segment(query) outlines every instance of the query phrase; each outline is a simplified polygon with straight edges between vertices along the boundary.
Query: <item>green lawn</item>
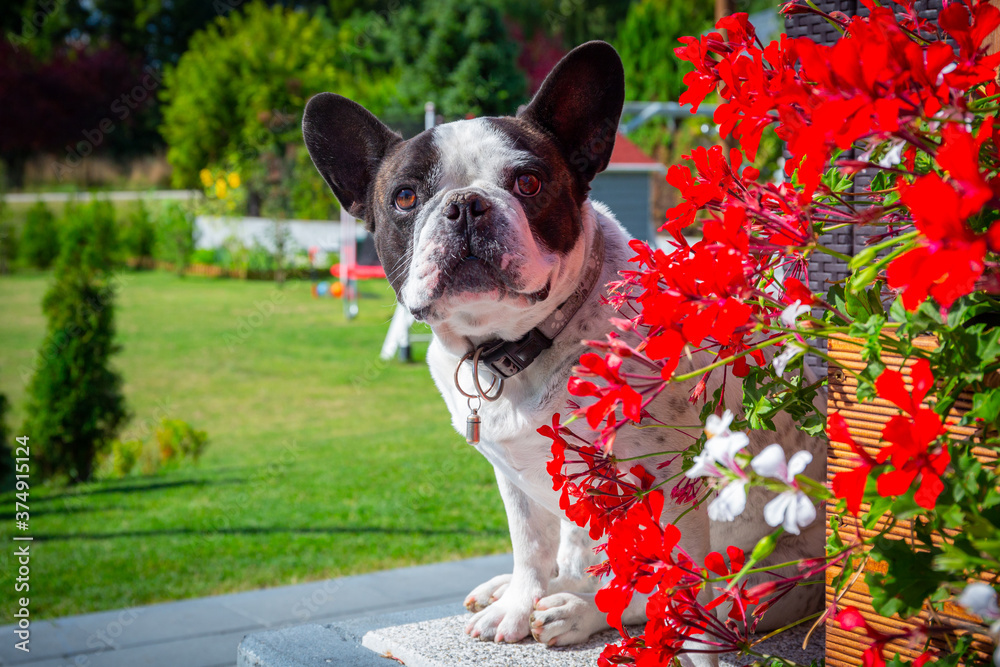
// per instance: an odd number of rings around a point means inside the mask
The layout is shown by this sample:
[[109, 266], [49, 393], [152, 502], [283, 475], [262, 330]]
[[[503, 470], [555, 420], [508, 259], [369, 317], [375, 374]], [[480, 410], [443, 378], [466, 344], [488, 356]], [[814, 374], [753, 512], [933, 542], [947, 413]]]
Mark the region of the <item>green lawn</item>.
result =
[[[201, 463], [145, 477], [137, 475], [70, 488], [32, 486], [30, 532], [34, 537], [30, 595], [33, 618], [52, 617], [153, 602], [287, 584], [373, 570], [509, 550], [505, 518], [490, 466], [450, 428], [447, 412], [423, 364], [380, 363], [378, 353], [391, 313], [391, 293], [385, 282], [365, 283], [359, 319], [346, 322], [339, 301], [311, 298], [308, 283], [292, 283], [280, 291], [271, 283], [188, 278], [160, 273], [125, 273], [116, 322], [123, 351], [116, 359], [133, 417], [124, 435], [132, 438], [165, 415], [186, 420], [209, 433], [210, 445]], [[14, 404], [9, 425], [17, 436], [24, 416], [25, 375], [45, 332], [40, 303], [49, 276], [23, 274], [0, 278], [0, 389]], [[2, 495], [0, 590], [13, 591], [13, 495]], [[10, 622], [13, 609], [5, 604], [0, 621]]]

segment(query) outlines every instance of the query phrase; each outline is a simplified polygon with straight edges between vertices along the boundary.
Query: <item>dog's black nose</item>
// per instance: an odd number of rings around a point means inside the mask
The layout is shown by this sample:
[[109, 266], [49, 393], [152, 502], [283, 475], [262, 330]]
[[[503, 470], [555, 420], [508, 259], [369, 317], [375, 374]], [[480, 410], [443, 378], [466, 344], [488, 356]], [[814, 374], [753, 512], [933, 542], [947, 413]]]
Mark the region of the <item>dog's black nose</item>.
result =
[[464, 212], [466, 217], [472, 219], [480, 217], [490, 209], [490, 203], [483, 197], [477, 194], [472, 193], [457, 198], [450, 203], [445, 209], [444, 213], [447, 218], [451, 220], [458, 220], [462, 217]]

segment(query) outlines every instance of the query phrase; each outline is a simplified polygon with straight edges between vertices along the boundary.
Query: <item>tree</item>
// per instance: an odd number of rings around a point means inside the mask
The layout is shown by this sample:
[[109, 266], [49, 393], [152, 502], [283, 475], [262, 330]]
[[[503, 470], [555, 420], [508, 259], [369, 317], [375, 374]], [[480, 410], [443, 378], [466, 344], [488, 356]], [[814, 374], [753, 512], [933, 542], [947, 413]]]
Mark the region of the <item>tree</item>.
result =
[[321, 91], [335, 91], [356, 100], [378, 113], [395, 90], [394, 80], [384, 72], [372, 71], [355, 42], [356, 35], [350, 21], [335, 28], [322, 12], [311, 15], [302, 10], [268, 6], [258, 1], [232, 11], [192, 37], [189, 50], [166, 73], [161, 101], [164, 105], [161, 131], [169, 147], [167, 157], [173, 167], [173, 179], [175, 186], [196, 187], [201, 168], [226, 165], [228, 171], [237, 171], [241, 164], [255, 162], [265, 151], [282, 157], [287, 144], [301, 145], [301, 112], [309, 98]]
[[59, 237], [54, 215], [43, 202], [38, 202], [27, 211], [20, 244], [20, 254], [26, 263], [40, 269], [48, 269], [59, 254]]
[[195, 216], [178, 202], [170, 201], [165, 203], [156, 224], [157, 241], [156, 242], [157, 256], [165, 261], [172, 263], [178, 275], [184, 275], [194, 249], [196, 239]]
[[447, 116], [514, 114], [519, 104], [525, 101], [525, 78], [516, 65], [518, 48], [508, 35], [501, 10], [493, 2], [465, 3], [460, 0], [428, 1], [417, 7], [406, 7], [394, 16], [388, 27], [389, 46], [402, 73], [399, 85], [400, 100], [405, 109], [413, 113], [422, 113], [426, 100], [434, 101], [439, 111]]
[[[572, 48], [587, 41], [597, 39], [612, 42], [623, 19], [634, 0], [503, 0], [504, 13], [526, 27], [535, 26], [543, 28], [548, 35], [561, 37], [563, 45], [567, 48]], [[697, 3], [706, 0], [692, 0]]]
[[108, 205], [95, 203], [81, 209], [84, 214], [69, 216], [64, 232], [64, 242], [56, 265], [54, 281], [43, 299], [43, 310], [47, 317], [46, 335], [38, 355], [34, 374], [29, 384], [27, 418], [22, 432], [31, 434], [39, 472], [44, 479], [64, 474], [72, 483], [87, 481], [92, 475], [96, 456], [110, 445], [127, 416], [121, 377], [110, 365], [110, 358], [121, 349], [115, 342], [114, 311], [115, 285], [111, 271], [116, 264], [114, 222]]
[[631, 5], [614, 43], [622, 58], [625, 70], [627, 99], [643, 101], [676, 101], [684, 88], [682, 80], [685, 73], [693, 69], [689, 64], [681, 61], [674, 55], [674, 48], [680, 46], [678, 38], [685, 35], [696, 35], [711, 25], [714, 17], [714, 4], [707, 2], [673, 2], [669, 0], [640, 0]]
[[127, 146], [133, 137], [130, 133], [142, 109], [148, 106], [153, 97], [149, 89], [157, 85], [154, 77], [142, 71], [141, 60], [131, 56], [120, 47], [113, 45], [91, 50], [80, 45], [62, 47], [44, 59], [7, 41], [0, 41], [0, 99], [6, 100], [0, 107], [0, 156], [8, 165], [7, 176], [10, 184], [16, 187], [23, 185], [24, 166], [31, 154], [50, 151], [58, 156], [57, 174], [71, 170], [92, 153], [106, 148], [116, 141]]
[[156, 241], [156, 228], [151, 219], [149, 210], [141, 199], [133, 209], [122, 227], [122, 245], [127, 257], [137, 260], [136, 269], [147, 268], [146, 264], [153, 258]]

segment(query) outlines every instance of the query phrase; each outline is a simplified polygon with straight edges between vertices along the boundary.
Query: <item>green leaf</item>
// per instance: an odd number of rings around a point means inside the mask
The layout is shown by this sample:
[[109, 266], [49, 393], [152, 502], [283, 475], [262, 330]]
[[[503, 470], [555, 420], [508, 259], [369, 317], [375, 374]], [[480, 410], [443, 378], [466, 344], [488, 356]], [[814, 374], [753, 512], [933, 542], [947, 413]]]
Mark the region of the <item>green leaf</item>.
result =
[[898, 614], [904, 618], [914, 615], [920, 611], [924, 603], [945, 579], [942, 574], [934, 571], [932, 567], [935, 553], [927, 551], [915, 551], [902, 541], [878, 537], [874, 542], [871, 554], [874, 560], [887, 563], [888, 567], [887, 573], [869, 572], [866, 576], [866, 580], [871, 590], [873, 607], [878, 614], [889, 617]]
[[825, 432], [826, 424], [825, 416], [819, 413], [815, 413], [808, 416], [805, 420], [798, 424], [798, 429], [811, 436], [818, 436]]
[[973, 406], [968, 415], [970, 417], [983, 419], [989, 424], [994, 424], [1000, 415], [1000, 388], [994, 388], [975, 393], [973, 396]]
[[874, 496], [869, 511], [862, 518], [862, 524], [865, 529], [872, 530], [877, 523], [889, 510], [893, 503], [892, 497], [885, 497], [878, 495], [875, 491], [876, 483], [874, 475], [871, 475], [866, 483], [866, 496]]

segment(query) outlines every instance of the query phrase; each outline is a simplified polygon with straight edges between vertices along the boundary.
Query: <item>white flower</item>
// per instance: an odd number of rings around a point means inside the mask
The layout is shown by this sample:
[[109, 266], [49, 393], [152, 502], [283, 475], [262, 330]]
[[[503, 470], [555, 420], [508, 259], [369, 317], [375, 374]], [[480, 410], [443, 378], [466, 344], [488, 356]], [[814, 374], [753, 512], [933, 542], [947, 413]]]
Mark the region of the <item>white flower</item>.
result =
[[709, 476], [714, 477], [723, 477], [720, 466], [736, 471], [735, 458], [736, 454], [750, 443], [748, 437], [745, 433], [728, 431], [728, 426], [733, 422], [733, 414], [727, 410], [721, 418], [715, 415], [710, 415], [706, 423], [705, 432], [710, 436], [702, 452], [694, 458], [692, 467], [685, 473], [687, 477], [692, 478]]
[[706, 434], [710, 439], [729, 432], [729, 428], [734, 418], [734, 414], [729, 410], [725, 410], [721, 417], [714, 414], [708, 416], [704, 430]]
[[715, 521], [726, 522], [732, 521], [744, 511], [747, 498], [745, 489], [746, 481], [737, 479], [731, 482], [721, 489], [716, 499], [711, 502], [708, 507], [708, 514], [710, 519]]
[[789, 490], [778, 495], [765, 505], [763, 515], [767, 524], [772, 527], [783, 525], [786, 532], [797, 535], [800, 533], [800, 528], [810, 524], [816, 519], [816, 510], [810, 498], [803, 491]]
[[990, 585], [980, 582], [973, 582], [966, 586], [957, 602], [970, 613], [985, 619], [993, 619], [1000, 618], [1000, 607], [998, 607], [997, 593]]
[[783, 310], [779, 318], [784, 327], [791, 329], [795, 328], [797, 318], [804, 313], [809, 312], [812, 308], [808, 305], [802, 304], [800, 300], [796, 300]]
[[943, 67], [939, 72], [936, 81], [935, 85], [940, 86], [944, 81], [945, 75], [957, 69], [957, 62], [951, 62]]
[[783, 448], [778, 443], [773, 443], [760, 452], [751, 462], [752, 469], [762, 476], [777, 479], [791, 486], [796, 486], [795, 476], [802, 473], [812, 460], [812, 454], [806, 451], [796, 452], [786, 464]]
[[685, 476], [692, 479], [696, 478], [709, 476], [714, 477], [721, 477], [722, 474], [718, 467], [717, 462], [707, 446], [701, 453], [694, 458], [692, 467], [685, 472]]
[[906, 145], [906, 143], [900, 140], [891, 143], [886, 155], [881, 158], [878, 163], [880, 167], [885, 168], [893, 167], [901, 162], [902, 153]]
[[1000, 667], [1000, 620], [991, 626], [990, 633], [994, 641], [998, 643], [997, 649], [995, 651], [993, 657], [993, 662], [996, 667]]
[[764, 509], [764, 518], [768, 525], [775, 527], [783, 525], [786, 531], [796, 535], [800, 533], [800, 528], [810, 524], [816, 519], [816, 510], [810, 498], [798, 488], [795, 476], [802, 473], [812, 460], [812, 454], [805, 451], [796, 452], [786, 464], [783, 447], [775, 443], [770, 445], [760, 452], [750, 463], [753, 470], [763, 476], [778, 479], [791, 487], [788, 491], [782, 492], [768, 503]]
[[791, 341], [786, 344], [781, 352], [773, 358], [772, 363], [775, 370], [779, 375], [783, 375], [788, 364], [801, 354], [805, 352], [807, 348], [794, 341]]

